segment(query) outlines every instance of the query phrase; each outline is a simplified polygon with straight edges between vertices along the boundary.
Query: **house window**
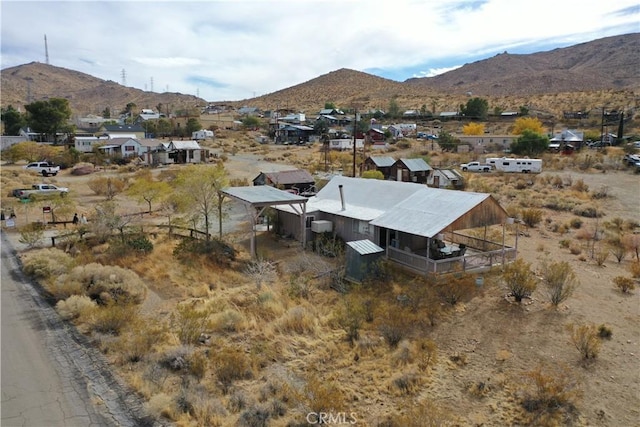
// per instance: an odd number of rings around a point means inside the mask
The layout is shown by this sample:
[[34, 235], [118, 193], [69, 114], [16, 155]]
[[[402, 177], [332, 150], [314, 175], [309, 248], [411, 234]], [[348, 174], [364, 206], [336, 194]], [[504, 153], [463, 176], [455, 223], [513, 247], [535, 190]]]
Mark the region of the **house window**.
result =
[[306, 229], [311, 228], [311, 224], [314, 220], [315, 222], [315, 216], [311, 215], [306, 217], [306, 222], [305, 227], [308, 228]]
[[370, 227], [369, 228], [369, 223], [367, 221], [353, 220], [352, 223], [352, 232], [355, 233], [363, 235], [369, 235]]
[[135, 151], [135, 147], [133, 146], [125, 146], [125, 151], [129, 152], [134, 151]]

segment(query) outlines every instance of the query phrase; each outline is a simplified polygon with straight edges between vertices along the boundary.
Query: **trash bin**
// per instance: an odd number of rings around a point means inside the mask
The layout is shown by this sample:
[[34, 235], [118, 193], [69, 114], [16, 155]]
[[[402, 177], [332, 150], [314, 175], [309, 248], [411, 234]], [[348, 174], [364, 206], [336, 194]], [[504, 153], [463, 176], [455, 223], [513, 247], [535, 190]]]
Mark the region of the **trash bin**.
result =
[[478, 287], [482, 287], [484, 284], [484, 280], [483, 276], [478, 276], [476, 279], [476, 286]]

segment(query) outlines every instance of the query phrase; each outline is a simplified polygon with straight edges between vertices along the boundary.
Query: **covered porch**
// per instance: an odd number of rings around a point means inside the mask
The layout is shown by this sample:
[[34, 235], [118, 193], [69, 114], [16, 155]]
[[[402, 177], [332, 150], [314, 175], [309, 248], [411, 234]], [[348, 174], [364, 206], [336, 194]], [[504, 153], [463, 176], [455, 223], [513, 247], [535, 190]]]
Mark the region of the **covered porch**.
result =
[[[416, 195], [409, 200], [398, 205], [370, 223], [380, 229], [380, 246], [385, 248], [387, 258], [415, 272], [426, 275], [439, 274], [455, 271], [479, 271], [498, 265], [503, 265], [515, 260], [517, 253], [517, 223], [514, 243], [507, 245], [505, 241], [507, 227], [515, 222], [494, 198], [487, 194], [452, 191], [447, 193], [427, 191]], [[491, 233], [487, 234], [488, 227], [492, 228]], [[481, 230], [475, 234], [474, 229]]]
[[396, 247], [391, 245], [387, 246], [386, 251], [387, 258], [415, 272], [422, 274], [439, 274], [457, 271], [471, 272], [484, 270], [494, 266], [507, 264], [515, 260], [517, 251], [517, 232], [515, 245], [508, 245], [455, 232], [445, 234], [440, 240], [437, 236], [433, 238], [423, 238], [423, 244], [418, 243], [417, 236], [404, 236], [401, 232], [398, 241], [400, 246], [404, 240], [409, 240], [418, 246], [414, 248], [408, 245]]

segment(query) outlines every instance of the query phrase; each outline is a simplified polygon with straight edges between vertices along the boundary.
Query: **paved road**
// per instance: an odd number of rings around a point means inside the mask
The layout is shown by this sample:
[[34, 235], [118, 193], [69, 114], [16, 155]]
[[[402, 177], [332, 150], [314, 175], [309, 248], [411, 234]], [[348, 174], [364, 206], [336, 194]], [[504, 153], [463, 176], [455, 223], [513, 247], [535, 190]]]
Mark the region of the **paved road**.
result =
[[97, 351], [86, 347], [80, 336], [59, 319], [53, 308], [44, 301], [34, 286], [22, 276], [15, 258], [11, 244], [3, 231], [1, 241], [1, 396], [1, 427], [106, 426], [135, 426], [141, 423], [127, 405], [136, 406], [135, 398], [124, 391], [104, 366]]

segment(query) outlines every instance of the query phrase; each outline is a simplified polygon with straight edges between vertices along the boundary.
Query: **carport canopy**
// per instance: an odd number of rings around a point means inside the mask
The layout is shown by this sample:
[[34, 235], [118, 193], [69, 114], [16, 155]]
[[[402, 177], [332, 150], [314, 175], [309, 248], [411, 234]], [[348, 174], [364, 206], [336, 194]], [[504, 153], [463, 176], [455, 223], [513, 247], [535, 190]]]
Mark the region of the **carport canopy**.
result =
[[252, 257], [256, 257], [255, 248], [255, 227], [258, 219], [266, 207], [281, 205], [288, 205], [301, 217], [302, 243], [303, 249], [306, 245], [305, 225], [306, 221], [306, 208], [307, 198], [269, 186], [263, 185], [258, 186], [253, 186], [231, 187], [224, 189], [223, 193], [251, 208], [249, 212], [255, 212], [255, 214], [251, 215], [252, 227], [251, 245], [250, 249]]

